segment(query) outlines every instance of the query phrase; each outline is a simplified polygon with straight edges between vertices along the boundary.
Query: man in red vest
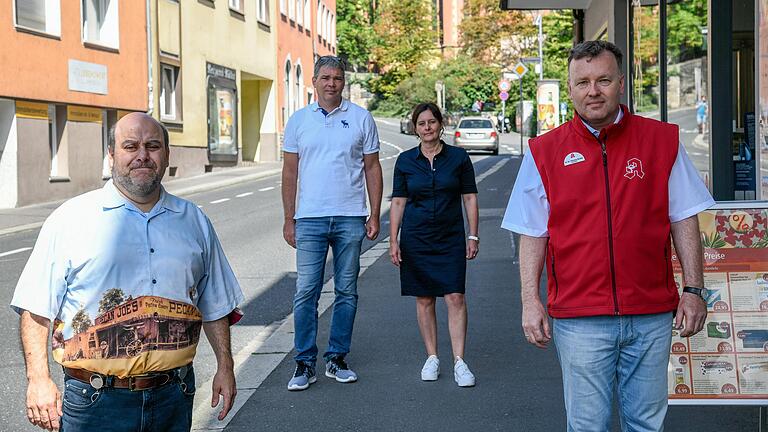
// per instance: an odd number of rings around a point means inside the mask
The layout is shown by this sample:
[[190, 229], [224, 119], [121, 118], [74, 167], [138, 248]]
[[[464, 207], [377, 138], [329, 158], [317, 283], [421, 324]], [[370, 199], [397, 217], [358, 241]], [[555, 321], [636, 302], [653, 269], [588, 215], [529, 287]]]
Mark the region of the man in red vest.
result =
[[[667, 369], [673, 324], [684, 338], [702, 330], [707, 312], [703, 283], [702, 254], [697, 214], [715, 204], [679, 141], [678, 126], [634, 115], [618, 101], [624, 90], [624, 77], [621, 73], [622, 52], [614, 45], [604, 41], [587, 41], [572, 48], [568, 61], [568, 88], [577, 114], [572, 121], [530, 141], [530, 152], [525, 155], [501, 227], [520, 234], [520, 262], [523, 330], [528, 342], [545, 349], [553, 335], [562, 369], [568, 431], [609, 431], [612, 402], [616, 391], [622, 431], [662, 431], [667, 405]], [[670, 234], [681, 264], [686, 287], [680, 296], [672, 275]], [[539, 295], [539, 282], [546, 257], [548, 287], [546, 312]], [[546, 313], [553, 317], [551, 328]]]

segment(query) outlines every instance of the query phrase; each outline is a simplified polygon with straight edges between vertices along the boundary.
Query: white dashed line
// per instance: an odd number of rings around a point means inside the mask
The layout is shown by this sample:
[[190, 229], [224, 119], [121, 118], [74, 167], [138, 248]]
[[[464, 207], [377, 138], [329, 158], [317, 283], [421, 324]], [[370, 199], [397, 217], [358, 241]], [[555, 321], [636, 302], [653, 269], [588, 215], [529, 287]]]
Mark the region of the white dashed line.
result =
[[255, 192], [245, 192], [247, 193], [243, 193], [236, 195], [236, 198], [240, 198], [252, 195]]
[[275, 187], [273, 186], [268, 187], [262, 188], [257, 191], [262, 192], [263, 192], [275, 189]]
[[0, 252], [0, 257], [3, 257], [23, 252], [27, 251], [32, 249], [32, 247], [25, 247], [13, 250], [1, 253]]
[[508, 163], [510, 159], [509, 158], [505, 158], [498, 162], [489, 169], [479, 176], [477, 177], [476, 182], [476, 183], [480, 183], [481, 182], [486, 178], [496, 172], [507, 163]]
[[401, 147], [395, 144], [391, 143], [387, 141], [381, 140], [380, 142], [383, 144], [387, 145], [394, 148], [398, 150], [398, 153], [400, 153], [404, 151], [405, 150]]
[[222, 199], [211, 201], [210, 204], [216, 204], [225, 202], [230, 200], [230, 198], [222, 198]]

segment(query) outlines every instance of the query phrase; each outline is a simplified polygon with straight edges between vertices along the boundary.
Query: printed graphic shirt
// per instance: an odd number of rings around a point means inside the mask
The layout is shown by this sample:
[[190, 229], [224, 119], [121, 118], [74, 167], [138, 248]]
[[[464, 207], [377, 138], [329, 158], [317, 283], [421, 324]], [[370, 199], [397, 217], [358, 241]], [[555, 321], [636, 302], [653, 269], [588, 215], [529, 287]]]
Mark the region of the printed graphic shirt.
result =
[[299, 179], [298, 202], [295, 218], [335, 216], [367, 216], [364, 166], [363, 161], [364, 155], [379, 153], [379, 139], [376, 125], [370, 113], [364, 109], [346, 100], [342, 100], [340, 106], [328, 113], [324, 113], [316, 102], [292, 114], [286, 126], [283, 149], [287, 153], [297, 153], [299, 158]]
[[203, 321], [212, 321], [227, 316], [243, 299], [243, 294], [209, 220], [196, 205], [163, 191], [159, 201], [149, 213], [144, 213], [123, 197], [110, 180], [104, 187], [69, 200], [52, 213], [43, 226], [31, 255], [17, 284], [11, 305], [19, 314], [24, 310], [54, 321], [53, 358], [62, 365], [122, 377], [175, 368], [190, 363], [194, 356]]

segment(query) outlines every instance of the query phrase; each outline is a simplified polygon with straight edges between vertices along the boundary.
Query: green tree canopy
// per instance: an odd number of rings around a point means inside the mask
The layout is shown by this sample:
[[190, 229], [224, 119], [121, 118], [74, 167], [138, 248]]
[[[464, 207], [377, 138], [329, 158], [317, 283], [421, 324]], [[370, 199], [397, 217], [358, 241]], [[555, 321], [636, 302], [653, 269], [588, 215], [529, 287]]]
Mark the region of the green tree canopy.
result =
[[80, 309], [72, 318], [72, 325], [73, 329], [76, 334], [84, 332], [88, 330], [92, 324], [90, 318], [84, 309]]
[[124, 302], [125, 296], [124, 292], [119, 288], [113, 288], [104, 292], [103, 296], [99, 303], [99, 315], [115, 307]]
[[338, 49], [339, 55], [347, 59], [349, 63], [355, 66], [355, 70], [368, 64], [371, 58], [371, 51], [373, 47], [373, 31], [374, 13], [370, 0], [338, 0], [337, 5], [337, 21]]
[[459, 27], [462, 52], [480, 62], [492, 63], [501, 68], [513, 66], [515, 60], [531, 47], [536, 30], [532, 23], [531, 15], [522, 11], [502, 11], [498, 0], [466, 0], [464, 6], [464, 17]]

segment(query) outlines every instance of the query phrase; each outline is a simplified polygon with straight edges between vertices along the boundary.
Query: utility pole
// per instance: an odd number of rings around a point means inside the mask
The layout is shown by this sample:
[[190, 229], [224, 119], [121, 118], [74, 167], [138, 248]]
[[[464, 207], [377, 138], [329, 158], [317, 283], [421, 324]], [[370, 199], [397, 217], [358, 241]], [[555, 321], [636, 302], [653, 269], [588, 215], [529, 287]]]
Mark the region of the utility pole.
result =
[[539, 79], [543, 81], [543, 28], [542, 23], [543, 19], [541, 13], [535, 18], [534, 24], [538, 26], [538, 46], [539, 68]]

